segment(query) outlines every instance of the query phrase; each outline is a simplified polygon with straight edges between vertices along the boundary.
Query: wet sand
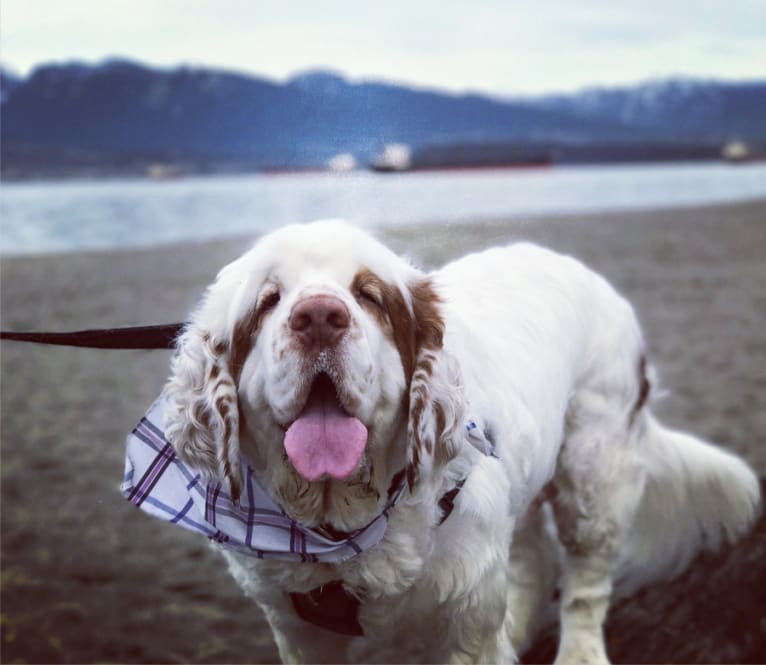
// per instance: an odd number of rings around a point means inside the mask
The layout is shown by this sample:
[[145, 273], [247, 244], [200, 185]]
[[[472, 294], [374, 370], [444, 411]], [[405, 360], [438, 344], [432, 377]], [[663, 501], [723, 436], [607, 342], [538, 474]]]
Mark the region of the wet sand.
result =
[[[202, 537], [151, 519], [127, 504], [117, 490], [123, 470], [123, 439], [162, 387], [167, 371], [169, 351], [103, 351], [2, 343], [2, 662], [274, 662], [278, 655], [259, 610], [242, 596]], [[395, 248], [430, 268], [471, 250], [519, 239], [533, 240], [576, 256], [605, 276], [635, 304], [648, 339], [648, 354], [669, 394], [655, 406], [667, 423], [684, 428], [737, 450], [766, 475], [766, 201], [718, 207], [400, 228], [380, 234]], [[248, 247], [251, 238], [156, 249], [3, 259], [0, 265], [3, 329], [57, 330], [181, 321], [220, 267]], [[625, 631], [609, 632], [613, 657], [637, 661], [643, 653], [678, 663], [695, 659], [744, 663], [766, 639], [763, 568], [716, 560], [712, 564], [731, 568], [719, 584], [740, 599], [731, 630], [697, 653], [679, 646], [712, 635], [690, 610], [678, 620], [678, 633], [663, 628], [663, 602], [678, 607], [701, 602], [716, 603], [714, 580], [703, 573], [614, 611], [613, 623], [624, 617], [646, 640], [668, 640], [659, 651], [619, 649], [630, 642]], [[765, 553], [766, 529], [738, 551], [745, 558]], [[721, 623], [722, 607], [710, 607]], [[547, 657], [544, 643], [538, 657]]]

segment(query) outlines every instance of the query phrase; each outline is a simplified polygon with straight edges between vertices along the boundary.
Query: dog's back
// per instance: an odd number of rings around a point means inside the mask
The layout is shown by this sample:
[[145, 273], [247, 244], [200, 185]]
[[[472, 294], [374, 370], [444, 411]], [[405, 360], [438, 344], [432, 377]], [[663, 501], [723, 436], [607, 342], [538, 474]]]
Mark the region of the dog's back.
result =
[[[591, 661], [605, 659], [599, 630], [611, 598], [681, 572], [697, 551], [734, 540], [751, 525], [760, 503], [758, 480], [742, 459], [692, 436], [666, 428], [650, 413], [650, 372], [641, 331], [632, 308], [606, 281], [575, 260], [532, 245], [520, 244], [463, 258], [438, 273], [446, 302], [447, 344], [461, 359], [469, 401], [488, 416], [497, 438], [498, 452], [511, 466], [528, 465], [530, 472], [522, 477], [528, 494], [515, 500], [522, 512], [550, 480], [550, 511], [527, 516], [515, 533], [509, 599], [515, 623], [512, 640], [517, 650], [527, 644], [547, 607], [558, 573], [562, 574], [562, 642], [559, 654], [564, 660], [581, 657]], [[515, 431], [525, 419], [531, 424], [523, 437]]]

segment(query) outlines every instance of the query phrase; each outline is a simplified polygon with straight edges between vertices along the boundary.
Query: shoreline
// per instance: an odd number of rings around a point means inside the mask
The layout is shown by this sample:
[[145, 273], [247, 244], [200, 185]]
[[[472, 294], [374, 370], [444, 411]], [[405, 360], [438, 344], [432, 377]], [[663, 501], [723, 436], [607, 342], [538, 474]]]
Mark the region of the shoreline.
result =
[[[639, 218], [651, 218], [693, 214], [717, 214], [721, 216], [753, 207], [766, 207], [766, 197], [759, 196], [754, 198], [708, 204], [682, 204], [658, 207], [595, 210], [591, 212], [565, 212], [546, 214], [528, 214], [520, 213], [467, 220], [442, 222], [427, 220], [413, 223], [371, 224], [363, 226], [382, 239], [415, 232], [423, 233], [445, 227], [464, 233], [477, 227], [487, 230], [498, 227], [556, 224], [560, 222], [583, 222], [607, 220], [611, 223], [619, 223], [627, 218], [634, 222]], [[88, 248], [58, 249], [5, 254], [0, 249], [0, 263], [53, 258], [83, 258], [96, 255], [113, 254], [133, 254], [195, 250], [201, 247], [217, 250], [227, 245], [246, 246], [268, 231], [261, 233], [233, 233], [229, 235], [166, 241], [126, 246], [108, 246]]]

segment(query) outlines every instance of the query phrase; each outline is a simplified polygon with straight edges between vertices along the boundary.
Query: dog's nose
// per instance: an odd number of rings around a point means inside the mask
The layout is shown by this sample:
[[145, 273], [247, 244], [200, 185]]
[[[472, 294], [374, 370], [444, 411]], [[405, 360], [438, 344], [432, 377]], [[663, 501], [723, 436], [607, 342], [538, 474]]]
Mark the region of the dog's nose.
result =
[[320, 349], [336, 345], [347, 331], [350, 323], [350, 316], [347, 306], [336, 296], [318, 295], [306, 298], [296, 303], [291, 312], [289, 319], [289, 325], [301, 342], [307, 346], [318, 345]]

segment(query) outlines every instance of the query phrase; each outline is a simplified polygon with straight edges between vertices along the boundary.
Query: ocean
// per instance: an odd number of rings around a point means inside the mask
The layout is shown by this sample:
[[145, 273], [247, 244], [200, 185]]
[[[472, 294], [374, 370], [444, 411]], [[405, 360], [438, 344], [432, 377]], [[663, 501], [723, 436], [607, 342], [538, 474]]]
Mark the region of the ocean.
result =
[[550, 215], [704, 205], [766, 198], [766, 164], [679, 163], [673, 164], [573, 166], [546, 168], [392, 174], [359, 173], [341, 174], [321, 173], [265, 175], [261, 174], [191, 177], [160, 181], [141, 179], [80, 180], [49, 182], [6, 182], [0, 185], [0, 251], [4, 256], [148, 246], [246, 234], [256, 235], [282, 225], [338, 216], [367, 227], [420, 223], [429, 224]]

